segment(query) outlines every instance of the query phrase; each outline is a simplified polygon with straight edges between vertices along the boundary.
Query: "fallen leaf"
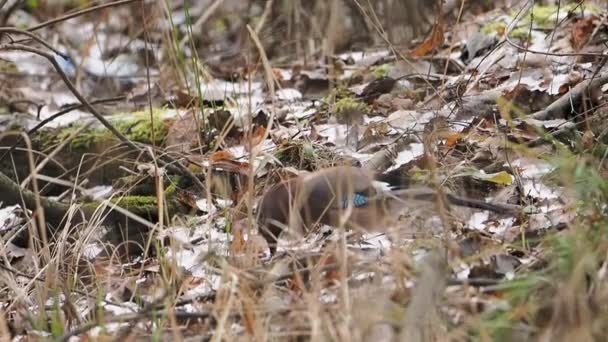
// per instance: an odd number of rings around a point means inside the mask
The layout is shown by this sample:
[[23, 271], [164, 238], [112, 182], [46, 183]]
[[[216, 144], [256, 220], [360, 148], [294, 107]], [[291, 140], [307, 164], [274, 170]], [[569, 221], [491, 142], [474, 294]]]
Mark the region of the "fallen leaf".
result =
[[263, 141], [265, 136], [266, 136], [266, 131], [265, 127], [259, 126], [256, 126], [251, 134], [245, 134], [243, 137], [242, 143], [247, 151], [252, 147], [254, 147], [258, 145]]
[[497, 173], [487, 174], [483, 172], [477, 172], [472, 174], [473, 177], [477, 179], [486, 181], [502, 185], [508, 185], [512, 184], [513, 180], [513, 176], [504, 171], [501, 171]]
[[444, 41], [444, 35], [445, 27], [440, 16], [432, 31], [429, 37], [426, 38], [420, 45], [415, 48], [410, 52], [410, 56], [414, 58], [418, 58], [426, 55], [440, 47]]
[[597, 24], [598, 17], [594, 15], [587, 17], [582, 19], [577, 22], [574, 27], [571, 34], [571, 42], [573, 47], [577, 50], [581, 48], [587, 43]]
[[451, 133], [447, 135], [446, 140], [446, 145], [449, 147], [455, 146], [457, 142], [465, 136], [465, 135], [460, 133], [456, 133], [450, 132]]
[[196, 115], [194, 110], [189, 110], [183, 115], [178, 117], [178, 118], [169, 129], [166, 138], [166, 148], [168, 151], [185, 154], [188, 154], [193, 144], [198, 142], [198, 125], [195, 116]]
[[223, 150], [222, 151], [218, 151], [212, 154], [209, 158], [209, 160], [213, 163], [215, 163], [221, 161], [232, 161], [236, 158], [234, 156], [231, 152]]

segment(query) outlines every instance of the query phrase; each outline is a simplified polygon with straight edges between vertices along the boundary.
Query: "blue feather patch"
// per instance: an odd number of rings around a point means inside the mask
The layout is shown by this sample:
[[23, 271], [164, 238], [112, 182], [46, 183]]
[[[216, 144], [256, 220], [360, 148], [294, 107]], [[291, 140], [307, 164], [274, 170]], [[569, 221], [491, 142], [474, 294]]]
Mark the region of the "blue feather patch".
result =
[[[352, 206], [356, 208], [364, 206], [368, 204], [368, 198], [366, 195], [359, 193], [355, 193], [352, 199]], [[349, 199], [344, 199], [342, 202], [342, 208], [344, 209], [348, 207], [349, 205]]]

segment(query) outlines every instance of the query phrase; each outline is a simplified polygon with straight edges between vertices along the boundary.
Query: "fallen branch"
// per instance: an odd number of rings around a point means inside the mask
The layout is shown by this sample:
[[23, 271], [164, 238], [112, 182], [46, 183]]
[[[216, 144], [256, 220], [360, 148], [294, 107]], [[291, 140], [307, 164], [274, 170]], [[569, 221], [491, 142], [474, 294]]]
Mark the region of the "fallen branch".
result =
[[446, 283], [446, 264], [438, 251], [431, 251], [422, 263], [422, 271], [417, 284], [412, 293], [412, 299], [409, 304], [403, 319], [401, 334], [400, 333], [398, 341], [413, 341], [420, 342], [441, 340], [445, 332], [445, 328], [439, 314], [439, 305], [445, 289]]
[[123, 5], [138, 1], [144, 1], [142, 0], [122, 0], [118, 1], [102, 4], [81, 10], [58, 17], [28, 28], [28, 31], [32, 32], [48, 26], [80, 16], [102, 9]]
[[[85, 106], [82, 104], [76, 104], [63, 109], [41, 121], [35, 126], [27, 131], [26, 134], [29, 136], [33, 134], [45, 126], [45, 125], [61, 116], [82, 108]], [[125, 96], [116, 97], [91, 101], [91, 105], [99, 104], [118, 101], [122, 100], [126, 98]], [[5, 153], [0, 156], [0, 161], [4, 160], [7, 154], [12, 153], [23, 140], [20, 136], [17, 141], [11, 145], [11, 146]]]
[[[59, 64], [54, 56], [40, 49], [21, 44], [11, 43], [0, 45], [0, 50], [6, 49], [11, 50], [19, 50], [33, 53], [47, 59], [53, 66], [62, 79], [64, 83], [70, 91], [93, 116], [100, 122], [115, 136], [122, 142], [135, 151], [145, 152], [134, 143], [127, 138], [110, 123], [102, 114], [98, 112], [76, 88]], [[192, 181], [197, 186], [201, 189], [204, 189], [204, 185], [192, 172], [182, 165], [167, 155], [162, 156], [157, 162], [162, 166], [175, 173], [182, 174]], [[0, 34], [4, 33], [21, 34], [25, 35], [37, 42], [54, 51], [43, 39], [32, 33], [14, 28], [0, 28]]]
[[411, 135], [403, 135], [387, 146], [383, 148], [374, 154], [368, 161], [364, 163], [363, 167], [374, 172], [383, 172], [390, 167], [393, 163], [398, 154], [406, 148], [412, 141]]
[[563, 118], [565, 113], [569, 112], [572, 107], [577, 103], [581, 102], [584, 96], [590, 97], [590, 91], [594, 89], [602, 86], [608, 82], [608, 73], [602, 73], [596, 78], [592, 78], [581, 82], [574, 87], [568, 92], [552, 103], [546, 108], [529, 115], [528, 117], [539, 120], [546, 120], [550, 119]]
[[[2, 193], [0, 198], [4, 206], [19, 205], [31, 210], [36, 208], [36, 194], [29, 190], [22, 190], [19, 185], [14, 182], [7, 176], [4, 173], [0, 172], [0, 193]], [[41, 205], [44, 211], [46, 221], [55, 227], [60, 226], [63, 219], [69, 210], [70, 206], [66, 204], [54, 201], [42, 196], [39, 196]]]

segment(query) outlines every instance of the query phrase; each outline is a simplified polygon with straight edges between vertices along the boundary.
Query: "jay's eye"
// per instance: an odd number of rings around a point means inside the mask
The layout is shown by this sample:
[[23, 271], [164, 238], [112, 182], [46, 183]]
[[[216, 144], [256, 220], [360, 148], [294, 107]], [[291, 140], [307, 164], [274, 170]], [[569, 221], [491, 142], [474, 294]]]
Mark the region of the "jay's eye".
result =
[[[368, 204], [368, 198], [366, 195], [359, 193], [355, 193], [352, 199], [352, 206], [356, 208], [364, 206]], [[349, 199], [344, 199], [342, 202], [342, 208], [344, 209], [348, 207], [349, 205]]]

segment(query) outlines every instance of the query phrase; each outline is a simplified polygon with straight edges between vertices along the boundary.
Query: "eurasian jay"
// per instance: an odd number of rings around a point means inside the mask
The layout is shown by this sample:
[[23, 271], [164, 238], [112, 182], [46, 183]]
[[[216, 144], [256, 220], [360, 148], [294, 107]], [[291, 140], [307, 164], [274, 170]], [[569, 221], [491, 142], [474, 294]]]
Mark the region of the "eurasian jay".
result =
[[[433, 190], [425, 187], [403, 188], [399, 186], [387, 187], [385, 183], [376, 180], [382, 178], [365, 169], [348, 166], [338, 166], [299, 176], [275, 185], [264, 194], [258, 206], [258, 221], [261, 234], [268, 243], [272, 255], [276, 250], [276, 243], [281, 232], [287, 229], [304, 232], [317, 223], [338, 227], [367, 231], [377, 230], [385, 227], [398, 218], [403, 209], [412, 201], [434, 201], [438, 194]], [[513, 205], [488, 203], [483, 201], [463, 198], [450, 194], [446, 194], [447, 200], [452, 204], [504, 213], [516, 211], [518, 207]]]

